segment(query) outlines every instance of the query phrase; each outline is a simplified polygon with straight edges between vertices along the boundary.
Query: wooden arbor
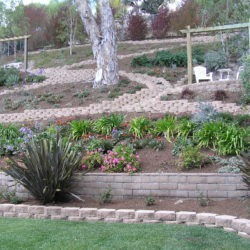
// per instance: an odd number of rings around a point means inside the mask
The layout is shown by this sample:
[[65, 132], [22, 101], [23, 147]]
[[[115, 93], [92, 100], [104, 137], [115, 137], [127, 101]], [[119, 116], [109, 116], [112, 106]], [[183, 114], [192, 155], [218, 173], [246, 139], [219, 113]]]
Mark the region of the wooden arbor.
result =
[[26, 71], [28, 67], [28, 38], [31, 36], [29, 35], [25, 35], [27, 36], [22, 36], [10, 38], [0, 39], [0, 42], [7, 42], [11, 41], [24, 40], [24, 70]]
[[210, 32], [217, 31], [230, 30], [237, 29], [248, 28], [249, 32], [249, 50], [250, 48], [250, 21], [249, 19], [249, 23], [245, 23], [229, 25], [220, 26], [203, 28], [191, 29], [188, 25], [186, 30], [180, 30], [181, 33], [185, 33], [187, 37], [187, 53], [188, 63], [187, 61], [188, 69], [188, 84], [191, 84], [192, 82], [192, 54], [191, 35], [193, 33]]

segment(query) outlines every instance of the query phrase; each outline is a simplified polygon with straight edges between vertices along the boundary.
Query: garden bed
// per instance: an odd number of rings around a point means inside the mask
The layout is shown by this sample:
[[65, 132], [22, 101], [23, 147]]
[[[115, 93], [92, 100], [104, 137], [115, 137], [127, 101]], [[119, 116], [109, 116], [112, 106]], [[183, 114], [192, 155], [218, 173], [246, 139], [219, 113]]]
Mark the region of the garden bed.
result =
[[[30, 90], [25, 90], [14, 93], [2, 95], [0, 101], [0, 113], [17, 113], [22, 112], [26, 109], [43, 109], [58, 108], [81, 107], [85, 107], [93, 103], [100, 103], [105, 100], [112, 100], [117, 97], [126, 93], [133, 93], [147, 87], [144, 85], [133, 82], [121, 77], [119, 84], [115, 86], [109, 86], [104, 88], [98, 89], [93, 89], [93, 84], [89, 82], [87, 83], [78, 82], [70, 83], [59, 84], [47, 87], [42, 86], [42, 87]], [[2, 91], [6, 88], [2, 87]]]

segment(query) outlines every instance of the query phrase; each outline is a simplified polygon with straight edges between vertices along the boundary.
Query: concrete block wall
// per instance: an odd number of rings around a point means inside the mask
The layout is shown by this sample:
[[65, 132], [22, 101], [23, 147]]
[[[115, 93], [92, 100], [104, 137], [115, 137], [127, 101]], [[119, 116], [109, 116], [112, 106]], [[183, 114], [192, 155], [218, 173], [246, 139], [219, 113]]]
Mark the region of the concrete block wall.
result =
[[[205, 197], [212, 198], [232, 198], [250, 195], [250, 192], [244, 184], [240, 174], [226, 174], [208, 173], [204, 174], [190, 173], [140, 173], [131, 175], [119, 173], [114, 174], [100, 173], [89, 173], [85, 175], [77, 174], [73, 177], [72, 191], [78, 195], [82, 195], [98, 199], [103, 192], [110, 188], [114, 200], [130, 198], [153, 196], [158, 197], [169, 197], [192, 198], [198, 198], [201, 194]], [[0, 172], [0, 190], [14, 190], [18, 196], [24, 199], [30, 198], [32, 196], [20, 184], [16, 184], [13, 179], [2, 172]]]
[[233, 232], [243, 237], [250, 238], [250, 220], [238, 218], [234, 216], [224, 215], [219, 215], [212, 213], [200, 213], [185, 211], [180, 211], [180, 212], [160, 210], [161, 211], [149, 210], [119, 209], [119, 210], [102, 208], [101, 209], [93, 208], [66, 207], [50, 206], [41, 206], [4, 204], [0, 204], [0, 217], [11, 217], [24, 218], [45, 219], [58, 220], [81, 221], [90, 221], [88, 222], [101, 221], [115, 223], [115, 222], [126, 223], [157, 223], [174, 224], [199, 225], [203, 225], [207, 227], [220, 227], [229, 232]]
[[224, 174], [210, 173], [206, 174], [186, 173], [142, 173], [130, 175], [126, 174], [89, 173], [83, 176], [77, 174], [74, 179], [73, 190], [76, 194], [99, 198], [100, 194], [109, 188], [111, 188], [114, 199], [120, 199], [136, 197], [154, 196], [165, 197], [171, 197], [194, 198], [199, 197], [202, 193], [204, 197], [215, 198], [231, 198], [245, 196], [250, 194], [246, 187], [242, 181], [241, 175], [237, 174]]

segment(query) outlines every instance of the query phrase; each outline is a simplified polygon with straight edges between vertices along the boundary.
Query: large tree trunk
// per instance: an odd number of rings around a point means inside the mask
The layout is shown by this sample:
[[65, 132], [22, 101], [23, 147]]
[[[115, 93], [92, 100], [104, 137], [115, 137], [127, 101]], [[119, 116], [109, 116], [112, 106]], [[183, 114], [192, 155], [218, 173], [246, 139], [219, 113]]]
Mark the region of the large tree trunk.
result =
[[118, 83], [119, 77], [118, 72], [117, 49], [117, 43], [115, 31], [115, 27], [114, 20], [111, 8], [109, 4], [109, 0], [100, 0], [100, 8], [101, 22], [99, 26], [98, 26], [89, 6], [86, 0], [77, 0], [76, 3], [77, 3], [79, 12], [87, 33], [89, 36], [92, 47], [93, 54], [97, 64], [97, 70], [94, 82], [94, 87], [100, 87], [104, 85], [112, 85]]

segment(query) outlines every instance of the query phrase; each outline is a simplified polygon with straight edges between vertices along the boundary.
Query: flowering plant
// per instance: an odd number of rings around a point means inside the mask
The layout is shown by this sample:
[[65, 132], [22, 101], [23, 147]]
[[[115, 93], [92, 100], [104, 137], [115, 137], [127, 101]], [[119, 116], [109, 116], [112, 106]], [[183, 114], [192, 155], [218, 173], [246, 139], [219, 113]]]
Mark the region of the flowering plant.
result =
[[93, 151], [87, 151], [85, 156], [83, 157], [82, 162], [82, 169], [85, 170], [95, 169], [101, 167], [101, 166], [103, 162], [103, 153], [102, 155], [103, 150], [104, 149], [100, 148]]
[[132, 148], [127, 146], [121, 145], [114, 147], [113, 151], [109, 151], [105, 156], [104, 154], [103, 163], [101, 167], [101, 170], [107, 172], [124, 172], [131, 173], [138, 172], [136, 171], [140, 170], [139, 155], [135, 154], [134, 153]]

